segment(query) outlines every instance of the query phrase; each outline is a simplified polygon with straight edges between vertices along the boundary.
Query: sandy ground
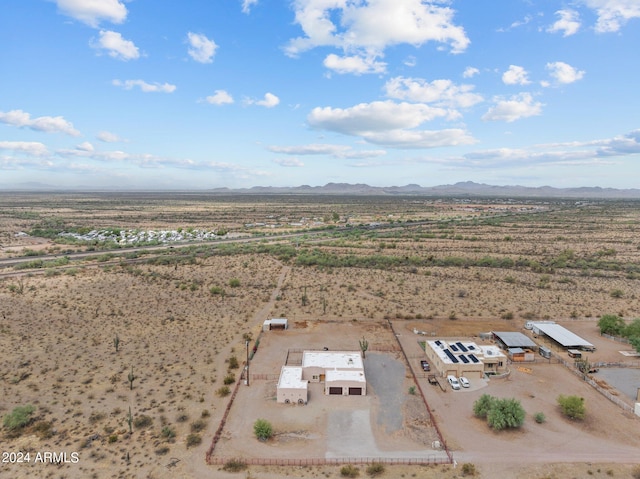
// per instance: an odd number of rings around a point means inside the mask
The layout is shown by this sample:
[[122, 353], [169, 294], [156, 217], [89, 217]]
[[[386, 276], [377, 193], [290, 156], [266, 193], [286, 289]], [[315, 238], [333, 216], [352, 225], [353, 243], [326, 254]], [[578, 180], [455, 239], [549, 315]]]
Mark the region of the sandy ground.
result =
[[[356, 349], [363, 334], [369, 340], [371, 352], [402, 362], [384, 318], [392, 318], [415, 369], [420, 352], [412, 327], [444, 337], [469, 338], [490, 330], [523, 331], [525, 319], [556, 319], [598, 346], [589, 361], [639, 361], [618, 352], [630, 348], [597, 336], [596, 319], [604, 314], [620, 314], [628, 320], [640, 316], [640, 295], [636, 295], [638, 276], [632, 268], [640, 262], [637, 234], [637, 210], [625, 207], [618, 210], [567, 210], [522, 221], [512, 217], [494, 224], [449, 223], [412, 231], [406, 238], [390, 232], [299, 246], [300, 251], [311, 254], [317, 248], [336, 255], [375, 256], [539, 259], [539, 266], [505, 268], [468, 266], [375, 269], [295, 265], [266, 254], [194, 257], [180, 263], [167, 254], [167, 263], [71, 263], [69, 268], [0, 279], [0, 415], [23, 403], [37, 406], [34, 421], [18, 438], [0, 433], [0, 451], [79, 453], [79, 464], [1, 464], [0, 477], [103, 478], [297, 477], [304, 478], [340, 477], [339, 466], [290, 467], [254, 466], [235, 475], [204, 463], [205, 455], [229, 399], [216, 394], [229, 374], [237, 381], [240, 369], [229, 369], [230, 358], [245, 359], [244, 333], [257, 337], [262, 319], [287, 316], [305, 336], [308, 348]], [[632, 477], [640, 465], [638, 417], [627, 414], [559, 364], [538, 361], [525, 372], [514, 369], [509, 379], [474, 383], [468, 391], [442, 391], [418, 378], [458, 466], [388, 466], [383, 477], [462, 478], [462, 463], [474, 464], [477, 477], [535, 478]], [[398, 414], [387, 415], [390, 399], [374, 387], [366, 398], [342, 398], [340, 409], [321, 403], [326, 398], [313, 389], [309, 407], [275, 408], [275, 379], [241, 387], [219, 450], [281, 457], [338, 455], [345, 446], [332, 431], [341, 430], [355, 417], [352, 434], [362, 436], [371, 431], [361, 450], [393, 454], [432, 444], [433, 432], [417, 397], [406, 394], [413, 380], [406, 368], [401, 386], [393, 386], [403, 400], [402, 431], [391, 425]], [[214, 210], [207, 197], [194, 211], [188, 201], [165, 206], [130, 208], [126, 213], [99, 201], [75, 210], [73, 200], [65, 200], [60, 211], [49, 211], [47, 204], [35, 206], [19, 197], [15, 212], [3, 203], [0, 213], [0, 257], [42, 249], [59, 255], [67, 246], [15, 235], [48, 218], [65, 217], [66, 223], [85, 226], [166, 227], [237, 225], [271, 216], [329, 215], [336, 205], [262, 204], [247, 202]], [[520, 399], [528, 415], [521, 430], [495, 433], [472, 415], [472, 402], [483, 393]], [[363, 200], [360, 205], [340, 205], [340, 215], [377, 210], [366, 217], [376, 221], [412, 209], [411, 218], [440, 217], [439, 210], [423, 214], [433, 205]], [[283, 335], [282, 345], [263, 336], [251, 373], [277, 374], [287, 347], [299, 347], [295, 335]], [[561, 417], [555, 402], [558, 394], [577, 394], [586, 399], [587, 419], [578, 423]], [[259, 445], [251, 435], [252, 419], [270, 410], [279, 433], [273, 442]], [[593, 377], [608, 391], [627, 401], [631, 395], [616, 390], [602, 371]], [[134, 426], [130, 435], [126, 417], [130, 405], [134, 419], [150, 418], [151, 425]], [[561, 256], [584, 259], [584, 268], [562, 268]], [[548, 420], [540, 425], [531, 419], [536, 412], [543, 412]], [[594, 265], [599, 260], [619, 263], [620, 268]], [[127, 377], [133, 365], [136, 378], [131, 389]], [[112, 343], [117, 333], [121, 341], [118, 353]], [[186, 444], [193, 433], [201, 444]], [[211, 294], [211, 288], [221, 288], [226, 294]], [[461, 214], [453, 205], [446, 214]], [[232, 279], [239, 279], [239, 287], [229, 286]]]

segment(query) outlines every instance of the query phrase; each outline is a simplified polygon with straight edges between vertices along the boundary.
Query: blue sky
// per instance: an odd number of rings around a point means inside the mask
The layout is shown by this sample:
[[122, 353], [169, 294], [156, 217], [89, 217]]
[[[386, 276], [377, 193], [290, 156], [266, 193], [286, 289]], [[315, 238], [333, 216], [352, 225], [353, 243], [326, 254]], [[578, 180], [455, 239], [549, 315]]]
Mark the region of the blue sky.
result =
[[0, 24], [0, 189], [36, 182], [60, 188], [195, 189], [226, 187], [321, 185], [330, 182], [363, 183], [378, 186], [416, 184], [431, 186], [469, 180], [497, 185], [638, 187], [640, 174], [640, 2], [636, 0], [440, 0], [54, 0], [4, 0]]

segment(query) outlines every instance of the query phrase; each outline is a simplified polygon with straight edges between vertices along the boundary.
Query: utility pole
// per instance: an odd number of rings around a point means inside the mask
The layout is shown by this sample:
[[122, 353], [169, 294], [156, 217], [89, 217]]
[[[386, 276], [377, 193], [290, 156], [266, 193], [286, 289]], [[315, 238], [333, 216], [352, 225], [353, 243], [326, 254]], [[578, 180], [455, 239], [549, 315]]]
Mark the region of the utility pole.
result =
[[246, 343], [246, 385], [249, 386], [249, 341], [247, 338]]

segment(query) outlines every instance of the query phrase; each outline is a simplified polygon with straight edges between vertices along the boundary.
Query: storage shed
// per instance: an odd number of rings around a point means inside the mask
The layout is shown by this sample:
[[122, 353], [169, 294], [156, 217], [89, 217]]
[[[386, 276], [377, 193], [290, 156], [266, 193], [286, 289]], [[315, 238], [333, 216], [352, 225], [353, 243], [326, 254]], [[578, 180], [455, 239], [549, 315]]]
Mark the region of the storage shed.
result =
[[285, 318], [271, 318], [273, 319], [268, 319], [264, 321], [262, 331], [278, 330], [284, 330], [288, 329], [288, 320]]

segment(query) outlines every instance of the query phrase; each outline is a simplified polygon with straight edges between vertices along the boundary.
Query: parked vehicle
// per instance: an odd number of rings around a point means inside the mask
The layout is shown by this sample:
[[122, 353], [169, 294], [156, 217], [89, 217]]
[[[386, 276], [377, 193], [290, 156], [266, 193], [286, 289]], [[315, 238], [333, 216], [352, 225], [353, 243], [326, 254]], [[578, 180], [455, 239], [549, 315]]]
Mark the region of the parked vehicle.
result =
[[423, 371], [427, 372], [430, 371], [430, 367], [429, 363], [425, 360], [422, 360], [420, 361]]
[[466, 377], [461, 376], [461, 377], [458, 378], [459, 382], [462, 387], [466, 388], [470, 387], [470, 383]]
[[551, 356], [551, 350], [543, 346], [540, 346], [539, 349], [539, 354], [545, 358], [550, 358]]
[[459, 390], [460, 388], [460, 384], [456, 377], [452, 375], [448, 375], [447, 378], [447, 380], [451, 386], [453, 390]]

